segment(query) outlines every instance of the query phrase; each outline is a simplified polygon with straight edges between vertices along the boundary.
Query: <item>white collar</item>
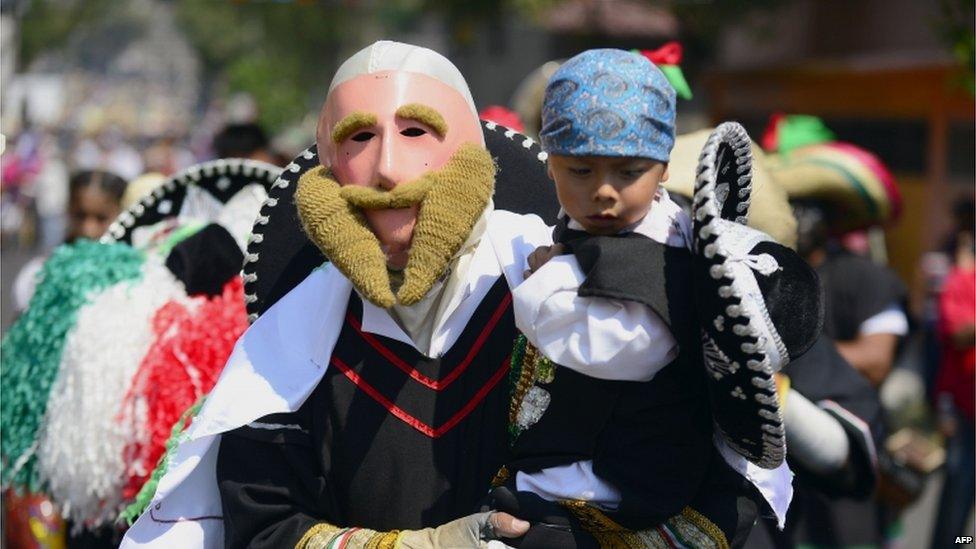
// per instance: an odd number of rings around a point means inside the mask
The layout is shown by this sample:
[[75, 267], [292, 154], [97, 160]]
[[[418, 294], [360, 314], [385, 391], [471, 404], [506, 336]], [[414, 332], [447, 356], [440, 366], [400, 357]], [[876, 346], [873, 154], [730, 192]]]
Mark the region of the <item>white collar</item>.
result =
[[[501, 274], [501, 270], [491, 244], [489, 234], [485, 231], [478, 243], [466, 272], [464, 281], [451, 296], [443, 296], [449, 302], [435, 321], [429, 351], [430, 356], [438, 357], [447, 352], [456, 341], [481, 301]], [[397, 323], [386, 310], [363, 299], [362, 331], [391, 338], [409, 345], [423, 354], [427, 355]], [[444, 285], [445, 281], [439, 281], [437, 285]]]

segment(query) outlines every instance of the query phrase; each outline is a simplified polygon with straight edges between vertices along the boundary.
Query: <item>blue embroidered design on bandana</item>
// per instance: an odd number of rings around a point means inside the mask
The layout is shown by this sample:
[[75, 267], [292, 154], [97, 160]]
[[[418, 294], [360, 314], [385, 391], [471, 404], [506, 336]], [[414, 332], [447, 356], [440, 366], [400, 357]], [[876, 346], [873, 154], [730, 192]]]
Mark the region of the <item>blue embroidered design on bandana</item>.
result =
[[587, 50], [570, 59], [555, 72], [547, 85], [543, 107], [540, 139], [543, 149], [550, 154], [581, 156], [642, 157], [667, 162], [674, 143], [675, 92], [661, 71], [643, 56], [622, 50], [610, 49]]

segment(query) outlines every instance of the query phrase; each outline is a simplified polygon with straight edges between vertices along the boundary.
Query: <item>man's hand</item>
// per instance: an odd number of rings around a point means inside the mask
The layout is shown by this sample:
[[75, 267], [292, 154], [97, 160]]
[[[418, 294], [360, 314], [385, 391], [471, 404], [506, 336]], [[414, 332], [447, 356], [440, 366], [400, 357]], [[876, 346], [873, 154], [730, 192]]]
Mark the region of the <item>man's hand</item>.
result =
[[421, 530], [403, 531], [397, 539], [397, 547], [411, 549], [431, 548], [440, 549], [468, 547], [487, 547], [487, 542], [494, 539], [516, 538], [525, 534], [529, 528], [529, 523], [518, 519], [506, 513], [490, 511], [466, 516], [435, 528], [429, 528]]
[[529, 269], [523, 272], [524, 278], [527, 278], [533, 273], [543, 266], [547, 262], [554, 257], [565, 254], [565, 248], [563, 244], [557, 243], [550, 246], [540, 246], [530, 253], [527, 259]]

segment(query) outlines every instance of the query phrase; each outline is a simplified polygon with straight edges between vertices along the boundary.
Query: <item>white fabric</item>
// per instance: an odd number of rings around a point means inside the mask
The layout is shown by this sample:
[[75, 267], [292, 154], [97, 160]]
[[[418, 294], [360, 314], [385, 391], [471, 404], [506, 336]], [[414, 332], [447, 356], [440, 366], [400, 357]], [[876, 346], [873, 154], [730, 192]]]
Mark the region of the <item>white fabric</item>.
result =
[[794, 390], [790, 389], [785, 399], [784, 422], [787, 432], [787, 439], [790, 456], [801, 462], [812, 471], [822, 474], [830, 474], [840, 469], [847, 462], [850, 446], [848, 437], [837, 419]]
[[881, 312], [869, 318], [862, 322], [859, 328], [859, 335], [890, 334], [898, 336], [904, 336], [908, 334], [909, 328], [909, 324], [908, 319], [903, 310], [898, 304], [893, 303]]
[[597, 298], [581, 297], [576, 293], [585, 276], [573, 255], [563, 255], [552, 259], [512, 292], [516, 325], [531, 343], [553, 362], [594, 378], [611, 380], [648, 381], [662, 368], [671, 362], [678, 354], [677, 343], [664, 322], [648, 307], [637, 302]]
[[716, 432], [713, 437], [713, 441], [723, 458], [732, 468], [755, 486], [774, 512], [777, 519], [777, 525], [780, 530], [784, 528], [787, 512], [793, 497], [792, 479], [794, 475], [785, 459], [778, 467], [771, 469], [761, 468], [750, 462], [729, 447], [720, 434]]
[[[221, 434], [252, 422], [265, 415], [297, 410], [318, 383], [324, 373], [342, 326], [345, 310], [352, 287], [350, 282], [329, 264], [315, 271], [258, 319], [239, 340], [217, 384], [188, 432], [188, 440], [174, 452], [170, 468], [160, 481], [150, 507], [127, 532], [121, 547], [195, 548], [223, 547], [223, 529], [221, 505], [215, 481], [216, 458]], [[551, 243], [550, 229], [537, 216], [522, 216], [498, 210], [490, 216], [486, 235], [476, 249], [464, 289], [468, 296], [460, 300], [434, 338], [452, 339], [450, 334], [461, 331], [484, 296], [478, 292], [485, 283], [488, 288], [503, 274], [511, 287], [520, 282], [527, 256], [538, 246]], [[382, 327], [397, 326], [392, 319]]]
[[532, 492], [549, 501], [558, 501], [568, 499], [585, 501], [604, 510], [616, 511], [620, 500], [620, 492], [610, 484], [600, 479], [593, 471], [593, 464], [591, 460], [572, 463], [567, 465], [548, 468], [529, 474], [520, 471], [516, 475], [516, 490]]
[[267, 197], [267, 192], [263, 185], [256, 183], [245, 186], [236, 193], [225, 204], [216, 198], [208, 191], [195, 185], [187, 186], [185, 197], [177, 217], [179, 227], [195, 224], [206, 224], [216, 222], [225, 228], [235, 240], [242, 251], [246, 250], [248, 238], [256, 218]]
[[[460, 331], [451, 332], [453, 336], [441, 337], [435, 340], [434, 335], [443, 326], [449, 311], [453, 312], [460, 300], [470, 295], [466, 284], [468, 271], [472, 263], [480, 241], [486, 231], [489, 217], [495, 208], [490, 200], [485, 210], [474, 226], [468, 238], [462, 245], [448, 266], [448, 275], [436, 282], [426, 296], [419, 302], [411, 306], [395, 305], [389, 310], [390, 314], [371, 304], [368, 321], [364, 319], [364, 325], [384, 325], [392, 316], [402, 330], [397, 331], [387, 327], [396, 334], [394, 338], [414, 347], [417, 351], [428, 357], [440, 357], [454, 342]], [[483, 284], [481, 289], [487, 292], [490, 286]]]
[[339, 85], [358, 76], [386, 71], [400, 71], [418, 73], [431, 77], [455, 89], [465, 100], [474, 115], [478, 115], [471, 93], [463, 76], [454, 64], [441, 54], [427, 48], [397, 42], [381, 40], [359, 51], [343, 63], [336, 72], [328, 90], [329, 94]]
[[36, 256], [25, 264], [17, 274], [14, 280], [11, 291], [13, 299], [14, 307], [15, 312], [22, 312], [26, 310], [36, 290], [41, 272], [45, 262], [49, 256]]

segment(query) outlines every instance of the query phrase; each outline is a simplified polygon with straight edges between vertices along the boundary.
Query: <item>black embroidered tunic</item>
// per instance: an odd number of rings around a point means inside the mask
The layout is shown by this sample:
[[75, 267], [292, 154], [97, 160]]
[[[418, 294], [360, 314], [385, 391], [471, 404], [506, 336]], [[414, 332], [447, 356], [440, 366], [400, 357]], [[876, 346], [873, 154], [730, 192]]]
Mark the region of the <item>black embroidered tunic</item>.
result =
[[228, 546], [273, 547], [293, 546], [311, 526], [320, 521], [379, 530], [412, 529], [436, 526], [475, 511], [489, 489], [492, 478], [508, 458], [507, 422], [509, 402], [507, 379], [512, 343], [516, 334], [507, 283], [500, 277], [449, 351], [440, 358], [425, 357], [409, 345], [361, 330], [362, 304], [354, 292], [326, 374], [298, 412], [272, 415], [223, 436], [218, 459], [218, 483], [225, 512], [225, 534]]

